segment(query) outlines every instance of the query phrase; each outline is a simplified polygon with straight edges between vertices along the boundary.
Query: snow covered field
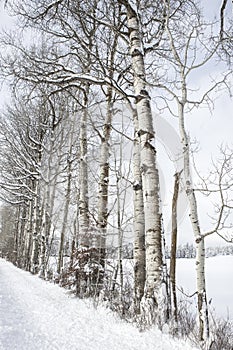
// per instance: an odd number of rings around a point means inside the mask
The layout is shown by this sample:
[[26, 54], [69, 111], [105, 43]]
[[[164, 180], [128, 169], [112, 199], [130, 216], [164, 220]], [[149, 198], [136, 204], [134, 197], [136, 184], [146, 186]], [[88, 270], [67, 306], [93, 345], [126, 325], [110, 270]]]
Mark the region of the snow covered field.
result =
[[[207, 293], [208, 300], [210, 301], [210, 311], [213, 311], [217, 316], [233, 320], [233, 256], [218, 256], [214, 257], [206, 258], [206, 271]], [[177, 285], [182, 286], [185, 292], [190, 295], [195, 292], [195, 259], [177, 259]]]
[[19, 269], [2, 259], [0, 259], [0, 350], [7, 350], [119, 350], [192, 350], [191, 346], [187, 343], [179, 340], [175, 341], [167, 335], [162, 333], [155, 329], [141, 333], [133, 326], [122, 321], [116, 316], [102, 307], [94, 308], [90, 302], [86, 301], [82, 301], [70, 295], [63, 289], [57, 286], [39, 279], [39, 278]]

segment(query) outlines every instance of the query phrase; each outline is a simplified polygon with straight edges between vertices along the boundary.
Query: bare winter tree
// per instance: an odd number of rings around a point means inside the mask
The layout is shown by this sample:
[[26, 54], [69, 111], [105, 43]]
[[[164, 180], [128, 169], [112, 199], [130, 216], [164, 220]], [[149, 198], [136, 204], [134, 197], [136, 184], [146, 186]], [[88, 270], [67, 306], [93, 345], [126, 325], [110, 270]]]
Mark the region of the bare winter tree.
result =
[[[94, 3], [87, 1], [72, 3], [62, 0], [51, 3], [45, 0], [35, 1], [23, 0], [20, 5], [14, 2], [11, 10], [20, 16], [22, 27], [28, 26], [40, 36], [43, 32], [42, 45], [47, 41], [49, 49], [39, 51], [34, 43], [31, 50], [11, 38], [5, 38], [3, 44], [11, 47], [18, 57], [9, 55], [3, 61], [4, 72], [15, 76], [18, 82], [22, 80], [35, 84], [53, 86], [57, 91], [75, 89], [81, 93], [77, 96], [73, 95], [81, 106], [82, 112], [82, 119], [80, 137], [80, 147], [81, 152], [80, 175], [81, 180], [79, 204], [79, 230], [87, 231], [89, 226], [88, 191], [88, 176], [86, 159], [87, 153], [86, 134], [87, 110], [93, 97], [108, 97], [107, 105], [110, 113], [112, 100], [108, 98], [114, 93], [125, 100], [133, 102], [136, 111], [135, 116], [135, 137], [136, 141], [135, 154], [135, 190], [135, 199], [137, 203], [137, 212], [143, 208], [144, 215], [136, 215], [137, 221], [137, 234], [135, 256], [143, 276], [145, 270], [145, 288], [143, 293], [144, 278], [136, 279], [138, 301], [142, 299], [143, 294], [143, 307], [153, 319], [157, 317], [158, 322], [162, 323], [166, 320], [167, 314], [165, 310], [167, 306], [167, 301], [162, 292], [165, 280], [162, 267], [164, 260], [162, 245], [162, 235], [159, 188], [159, 177], [157, 167], [154, 129], [150, 101], [150, 96], [147, 81], [152, 64], [151, 60], [153, 50], [158, 47], [164, 28], [164, 12], [165, 4], [160, 2], [153, 4], [146, 1], [141, 1], [136, 4], [126, 0], [109, 3], [105, 1]], [[106, 214], [106, 186], [100, 189], [105, 197], [100, 197], [102, 201], [98, 225]], [[111, 42], [115, 56], [106, 56], [108, 42]], [[102, 136], [107, 141], [109, 137], [109, 129], [107, 125]], [[103, 33], [108, 33], [109, 41], [103, 41]], [[145, 233], [145, 257], [144, 250], [144, 234], [139, 238], [143, 229]], [[101, 174], [106, 174], [106, 169], [101, 168]], [[106, 142], [104, 153], [108, 153], [106, 146]], [[143, 206], [141, 201], [143, 197]], [[106, 221], [104, 217], [104, 226]]]
[[208, 214], [211, 218], [212, 229], [201, 234], [206, 237], [215, 233], [217, 234], [227, 242], [232, 242], [233, 238], [232, 231], [232, 221], [231, 223], [233, 204], [232, 196], [233, 186], [232, 180], [233, 162], [233, 151], [230, 147], [226, 146], [219, 146], [219, 154], [217, 158], [213, 163], [208, 176], [201, 176], [198, 170], [198, 174], [200, 181], [200, 187], [195, 188], [196, 193], [201, 192], [208, 200], [212, 197], [213, 208], [214, 214]]
[[15, 244], [20, 244], [17, 242], [15, 242], [15, 229], [17, 225], [16, 221], [15, 208], [10, 205], [5, 204], [1, 208], [0, 215], [1, 219], [0, 248], [0, 253], [2, 258], [5, 258], [15, 262]]
[[[40, 185], [41, 171], [41, 164], [43, 149], [43, 141], [46, 130], [46, 125], [43, 112], [39, 113], [35, 106], [24, 106], [19, 101], [13, 108], [9, 108], [2, 121], [3, 128], [5, 154], [3, 154], [3, 158], [7, 167], [2, 167], [2, 182], [1, 186], [4, 191], [10, 193], [12, 200], [12, 204], [22, 204], [27, 205], [23, 210], [21, 214], [24, 224], [21, 225], [19, 233], [21, 237], [18, 241], [24, 244], [25, 240], [29, 250], [31, 250], [30, 254], [32, 265], [32, 269], [35, 273], [39, 264], [39, 243], [40, 237], [41, 209]], [[29, 237], [25, 238], [26, 232], [26, 221], [27, 227], [31, 227], [32, 234], [31, 238], [32, 242], [31, 248], [29, 248]], [[15, 158], [11, 160], [11, 168], [10, 170], [8, 154], [15, 155]], [[30, 208], [28, 217], [25, 211], [27, 207]], [[32, 120], [32, 109], [34, 113], [34, 117]]]
[[159, 322], [164, 323], [166, 303], [163, 299], [163, 285], [162, 266], [163, 262], [162, 249], [162, 234], [160, 205], [159, 182], [159, 177], [156, 162], [156, 150], [153, 143], [154, 139], [154, 132], [152, 114], [150, 103], [150, 98], [146, 83], [146, 75], [143, 46], [143, 42], [138, 13], [129, 1], [118, 1], [124, 5], [127, 13], [127, 23], [129, 38], [129, 46], [132, 63], [133, 81], [138, 123], [138, 133], [140, 141], [140, 159], [141, 165], [144, 206], [145, 224], [146, 256], [146, 276], [143, 308], [148, 311], [151, 318], [156, 312]]
[[[165, 66], [165, 82], [162, 77], [154, 77], [159, 82], [155, 85], [163, 90], [168, 98], [163, 99], [164, 104], [162, 108], [167, 108], [172, 115], [178, 118], [180, 135], [182, 147], [184, 185], [189, 205], [190, 213], [190, 217], [196, 244], [196, 261], [197, 283], [198, 312], [199, 316], [199, 334], [200, 340], [206, 340], [209, 336], [209, 327], [205, 275], [205, 235], [201, 230], [197, 201], [193, 182], [191, 158], [191, 143], [186, 124], [186, 115], [191, 112], [192, 108], [198, 107], [203, 103], [210, 107], [212, 102], [209, 96], [211, 92], [218, 89], [218, 87], [226, 85], [227, 79], [229, 73], [223, 73], [220, 78], [210, 83], [210, 87], [200, 96], [192, 98], [193, 91], [190, 86], [190, 77], [193, 72], [204, 66], [214, 59], [219, 43], [211, 35], [208, 39], [207, 33], [212, 24], [206, 24], [201, 15], [199, 8], [195, 2], [185, 3], [176, 12], [171, 1], [165, 1], [166, 11], [164, 46], [167, 47], [167, 52], [164, 51], [158, 52], [160, 59], [164, 60]], [[179, 16], [183, 16], [182, 25], [178, 21]], [[175, 10], [177, 15], [172, 16]]]
[[[225, 24], [226, 20], [228, 17], [226, 14], [227, 10], [227, 4], [229, 7], [230, 1], [228, 0], [222, 0], [222, 2], [220, 10], [220, 39], [223, 40], [224, 40], [225, 36], [226, 33], [228, 37], [228, 33], [225, 32], [229, 30], [225, 28]], [[232, 4], [232, 1], [231, 2]], [[232, 15], [231, 16], [232, 18]]]
[[140, 305], [144, 294], [146, 274], [146, 269], [145, 238], [145, 219], [143, 197], [142, 177], [140, 169], [141, 169], [140, 152], [140, 141], [138, 131], [138, 119], [136, 110], [134, 110], [134, 128], [135, 132], [134, 147], [134, 164], [134, 183], [133, 187], [134, 193], [134, 281], [135, 303], [135, 309], [136, 313], [140, 313]]

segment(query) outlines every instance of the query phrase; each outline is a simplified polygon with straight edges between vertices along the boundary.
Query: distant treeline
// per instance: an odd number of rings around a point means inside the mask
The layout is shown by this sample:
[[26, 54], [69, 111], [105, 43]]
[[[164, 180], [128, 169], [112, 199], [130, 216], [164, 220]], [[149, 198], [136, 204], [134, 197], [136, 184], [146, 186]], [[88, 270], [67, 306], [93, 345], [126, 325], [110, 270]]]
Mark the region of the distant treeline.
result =
[[[219, 247], [207, 247], [206, 250], [206, 257], [211, 257], [221, 255], [233, 255], [233, 243], [232, 245], [228, 245]], [[179, 258], [195, 258], [196, 256], [195, 250], [195, 246], [192, 244], [187, 243], [178, 246], [177, 251], [176, 257]], [[166, 246], [166, 258], [170, 258], [170, 248]]]
[[[207, 247], [206, 250], [206, 257], [211, 257], [221, 255], [233, 255], [233, 243], [232, 245], [228, 245], [219, 247], [218, 246], [214, 247]], [[184, 243], [186, 244], [182, 244], [177, 247], [177, 252], [176, 257], [179, 258], [196, 258], [195, 247], [194, 245], [189, 243]], [[133, 259], [133, 243], [129, 243], [122, 246], [122, 255], [124, 259]], [[110, 247], [112, 248], [108, 248], [108, 257], [112, 257], [117, 258], [118, 250], [118, 248], [116, 248]], [[166, 246], [165, 251], [165, 255], [168, 260], [170, 257], [170, 247]]]

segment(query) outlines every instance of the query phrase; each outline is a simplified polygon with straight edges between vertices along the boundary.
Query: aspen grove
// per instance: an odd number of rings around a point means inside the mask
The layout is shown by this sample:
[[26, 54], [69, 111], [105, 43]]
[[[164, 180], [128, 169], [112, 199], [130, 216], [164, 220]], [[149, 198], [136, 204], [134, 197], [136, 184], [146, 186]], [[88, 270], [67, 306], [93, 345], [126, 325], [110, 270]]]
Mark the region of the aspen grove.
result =
[[[178, 216], [180, 192], [184, 192], [190, 223], [190, 235], [195, 243], [196, 269], [197, 320], [196, 333], [201, 345], [211, 349], [211, 323], [209, 319], [205, 274], [205, 238], [216, 233], [228, 241], [232, 241], [230, 217], [233, 207], [233, 153], [230, 145], [221, 145], [219, 157], [213, 160], [213, 169], [207, 178], [198, 171], [189, 130], [197, 108], [205, 107], [209, 114], [214, 107], [216, 95], [231, 93], [232, 55], [232, 19], [228, 15], [224, 1], [215, 21], [208, 18], [202, 8], [201, 1], [167, 0], [158, 1], [140, 0], [54, 0], [9, 0], [5, 2], [6, 11], [15, 19], [14, 29], [1, 34], [0, 79], [9, 88], [9, 102], [0, 112], [0, 178], [1, 218], [0, 253], [17, 266], [70, 289], [80, 298], [92, 297], [99, 302], [103, 301], [127, 320], [133, 320], [143, 329], [155, 324], [162, 330], [167, 325], [172, 334], [179, 334], [182, 321], [176, 289], [176, 266], [177, 238], [180, 230]], [[161, 179], [158, 158], [156, 114], [174, 122], [181, 148], [173, 152], [181, 159], [182, 169], [175, 171], [175, 183], [170, 215], [172, 220], [171, 270], [164, 255], [168, 233], [164, 224], [166, 220], [161, 192]], [[199, 199], [203, 194], [215, 208], [211, 229], [206, 232], [202, 227], [199, 212]], [[196, 87], [195, 75], [209, 69], [209, 65], [217, 66], [216, 73], [206, 84], [205, 88]], [[173, 190], [174, 176], [165, 185]], [[127, 267], [126, 260], [132, 262], [132, 269]], [[195, 182], [197, 172], [199, 183]]]

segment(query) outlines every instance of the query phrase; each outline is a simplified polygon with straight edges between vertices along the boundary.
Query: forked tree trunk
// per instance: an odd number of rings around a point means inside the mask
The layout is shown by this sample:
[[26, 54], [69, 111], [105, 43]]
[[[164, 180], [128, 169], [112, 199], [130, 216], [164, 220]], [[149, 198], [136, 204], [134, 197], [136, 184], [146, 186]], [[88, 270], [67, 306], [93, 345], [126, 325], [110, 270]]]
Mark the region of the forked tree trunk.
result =
[[157, 318], [157, 322], [162, 324], [165, 322], [166, 314], [165, 310], [167, 301], [165, 301], [166, 297], [163, 293], [166, 289], [163, 284], [163, 277], [162, 240], [161, 219], [160, 206], [159, 183], [159, 176], [156, 164], [156, 152], [154, 144], [155, 137], [150, 102], [150, 97], [146, 85], [146, 79], [144, 59], [143, 45], [141, 37], [139, 21], [137, 14], [127, 0], [119, 0], [119, 2], [125, 6], [127, 10], [127, 21], [130, 43], [130, 51], [132, 63], [132, 67], [134, 78], [134, 89], [136, 102], [136, 106], [138, 118], [138, 133], [140, 140], [140, 155], [142, 178], [145, 219], [146, 259], [146, 280], [144, 298], [144, 307], [148, 317], [148, 322], [152, 322]]

